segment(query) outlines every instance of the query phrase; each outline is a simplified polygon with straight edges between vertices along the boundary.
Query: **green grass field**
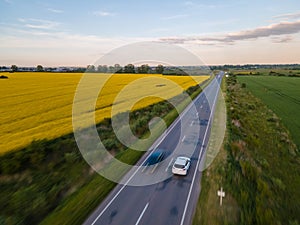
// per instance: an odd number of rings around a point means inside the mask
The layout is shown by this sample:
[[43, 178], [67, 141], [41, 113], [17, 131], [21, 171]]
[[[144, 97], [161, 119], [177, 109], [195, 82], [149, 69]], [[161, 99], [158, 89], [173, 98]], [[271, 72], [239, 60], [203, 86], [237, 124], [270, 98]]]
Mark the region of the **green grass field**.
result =
[[290, 131], [294, 141], [299, 149], [300, 145], [300, 121], [299, 117], [300, 107], [300, 79], [292, 77], [284, 77], [268, 76], [264, 77], [260, 76], [238, 76], [238, 82], [246, 84], [246, 88], [250, 90], [254, 95], [262, 100], [270, 109], [274, 111], [276, 115], [282, 119], [282, 121], [289, 130]]

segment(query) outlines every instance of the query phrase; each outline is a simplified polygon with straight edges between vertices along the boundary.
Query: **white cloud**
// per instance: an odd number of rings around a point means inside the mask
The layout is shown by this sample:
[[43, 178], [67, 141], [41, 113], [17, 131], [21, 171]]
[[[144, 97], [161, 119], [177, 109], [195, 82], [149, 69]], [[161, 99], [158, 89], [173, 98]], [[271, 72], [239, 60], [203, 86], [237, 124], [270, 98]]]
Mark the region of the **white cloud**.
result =
[[293, 12], [295, 13], [290, 13], [278, 15], [273, 17], [275, 19], [290, 20], [295, 19], [299, 19], [300, 17], [300, 12]]
[[288, 36], [280, 37], [273, 37], [272, 40], [273, 43], [288, 43], [292, 41], [293, 39], [293, 37], [289, 35]]
[[[37, 65], [37, 62], [46, 66], [69, 65], [84, 66], [93, 63], [106, 53], [110, 52], [113, 49], [132, 43], [143, 41], [150, 41], [150, 38], [130, 38], [122, 37], [108, 38], [92, 35], [88, 35], [64, 32], [60, 32], [51, 30], [25, 29], [13, 28], [9, 27], [5, 30], [4, 27], [0, 27], [0, 33], [4, 34], [0, 36], [0, 63], [7, 65], [15, 64], [27, 66]], [[11, 59], [6, 61], [5, 59]]]
[[56, 9], [52, 8], [47, 8], [48, 11], [55, 13], [63, 13], [63, 10]]
[[59, 22], [47, 20], [35, 19], [30, 18], [28, 19], [20, 18], [18, 19], [22, 24], [23, 25], [28, 28], [37, 29], [50, 30], [58, 27], [60, 24]]
[[35, 29], [15, 28], [7, 27], [6, 30], [4, 26], [0, 28], [0, 33], [4, 33], [0, 38], [0, 47], [13, 48], [64, 48], [69, 47], [79, 49], [95, 49], [95, 46], [100, 46], [105, 49], [119, 45], [130, 43], [137, 41], [142, 41], [151, 40], [148, 38], [125, 38], [121, 37], [117, 38], [105, 38], [100, 36], [92, 35], [77, 34], [52, 30]]
[[196, 2], [190, 1], [186, 1], [185, 0], [184, 5], [188, 7], [199, 8], [208, 8], [213, 9], [219, 7], [223, 7], [223, 5], [211, 4], [203, 4]]
[[[15, 63], [25, 65], [34, 65], [38, 62], [44, 65], [84, 65], [89, 64], [99, 57], [99, 53], [103, 54], [119, 46], [139, 41], [161, 41], [180, 44], [184, 47], [197, 51], [197, 55], [201, 56], [209, 63], [213, 64], [218, 63], [222, 64], [227, 63], [247, 63], [251, 62], [256, 63], [283, 63], [299, 61], [299, 55], [298, 51], [299, 47], [300, 31], [300, 21], [288, 22], [281, 22], [262, 27], [258, 27], [254, 29], [244, 30], [233, 33], [222, 33], [204, 34], [197, 36], [154, 38], [126, 38], [122, 37], [108, 38], [92, 35], [77, 34], [59, 31], [60, 23], [53, 21], [46, 20], [19, 18], [19, 24], [14, 25], [1, 23], [0, 30], [1, 35], [0, 40], [0, 62], [9, 65]], [[2, 61], [6, 59], [14, 59], [10, 61]], [[278, 43], [275, 48], [273, 43]], [[280, 55], [275, 53], [280, 51]]]
[[248, 39], [273, 36], [279, 35], [292, 34], [300, 32], [300, 19], [299, 21], [291, 22], [282, 22], [263, 27], [259, 27], [255, 29], [237, 32], [237, 33], [227, 35], [227, 37], [224, 37], [224, 40], [229, 41], [241, 40]]
[[106, 17], [111, 16], [115, 16], [116, 14], [112, 12], [104, 11], [95, 11], [94, 10], [93, 15], [97, 16]]
[[156, 33], [154, 34], [161, 33], [169, 32], [173, 29], [170, 28], [167, 28], [159, 27], [160, 28], [156, 28], [148, 29], [147, 32], [149, 34], [151, 34]]
[[[265, 37], [277, 36], [284, 35], [295, 34], [300, 32], [300, 20], [293, 22], [282, 22], [268, 26], [255, 28], [256, 29], [242, 31], [211, 37], [210, 36], [204, 37], [170, 37], [162, 38], [159, 40], [166, 42], [179, 44], [190, 43], [200, 44], [204, 45], [221, 44], [227, 44], [231, 45], [238, 41], [244, 40], [255, 39]], [[286, 38], [285, 41], [289, 41]]]
[[175, 15], [164, 17], [162, 17], [163, 20], [167, 20], [178, 19], [188, 17], [188, 15], [186, 14], [177, 14], [179, 15]]

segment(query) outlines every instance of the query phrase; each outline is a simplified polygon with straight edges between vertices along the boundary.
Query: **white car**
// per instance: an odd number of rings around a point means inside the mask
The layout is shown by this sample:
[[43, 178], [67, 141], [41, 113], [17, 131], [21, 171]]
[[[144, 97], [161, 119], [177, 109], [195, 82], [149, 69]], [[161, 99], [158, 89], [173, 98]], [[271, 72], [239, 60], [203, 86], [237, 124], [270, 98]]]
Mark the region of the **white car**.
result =
[[175, 161], [172, 168], [172, 172], [173, 174], [182, 175], [187, 175], [188, 170], [190, 166], [190, 162], [191, 162], [190, 158], [182, 156], [179, 156]]

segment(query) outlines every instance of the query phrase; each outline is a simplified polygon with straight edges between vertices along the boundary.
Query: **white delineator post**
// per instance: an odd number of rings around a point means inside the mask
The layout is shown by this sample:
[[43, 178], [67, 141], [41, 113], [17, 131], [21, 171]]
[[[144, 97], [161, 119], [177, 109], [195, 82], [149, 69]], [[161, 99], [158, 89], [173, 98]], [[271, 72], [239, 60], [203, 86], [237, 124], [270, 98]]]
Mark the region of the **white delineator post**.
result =
[[221, 186], [221, 190], [217, 192], [217, 195], [220, 196], [220, 206], [222, 206], [222, 198], [225, 197], [225, 192], [223, 192], [223, 188]]

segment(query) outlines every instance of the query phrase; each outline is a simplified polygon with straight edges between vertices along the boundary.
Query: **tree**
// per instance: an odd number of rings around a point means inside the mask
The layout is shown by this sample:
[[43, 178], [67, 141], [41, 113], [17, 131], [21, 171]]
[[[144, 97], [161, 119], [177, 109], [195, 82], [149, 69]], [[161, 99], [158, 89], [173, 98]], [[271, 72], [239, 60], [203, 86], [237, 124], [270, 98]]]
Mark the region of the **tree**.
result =
[[12, 65], [11, 68], [12, 72], [17, 72], [18, 71], [18, 67], [16, 65]]
[[158, 74], [162, 74], [164, 70], [163, 64], [162, 66], [161, 64], [159, 65], [155, 68], [156, 73]]
[[116, 69], [112, 66], [109, 66], [108, 69], [109, 74], [110, 73], [114, 73], [115, 72], [114, 69]]
[[114, 68], [115, 73], [122, 73], [122, 66], [121, 68], [120, 64], [116, 64], [115, 63]]
[[149, 72], [150, 68], [148, 64], [144, 64], [139, 67], [138, 68], [138, 73], [147, 74]]
[[93, 65], [88, 65], [87, 68], [86, 72], [95, 72], [95, 66]]
[[43, 72], [44, 70], [42, 65], [38, 65], [36, 69], [38, 73], [39, 72]]
[[133, 64], [129, 64], [125, 66], [124, 69], [124, 73], [135, 73], [135, 68]]
[[97, 72], [103, 73], [107, 73], [108, 72], [108, 68], [107, 65], [98, 65], [97, 70]]

